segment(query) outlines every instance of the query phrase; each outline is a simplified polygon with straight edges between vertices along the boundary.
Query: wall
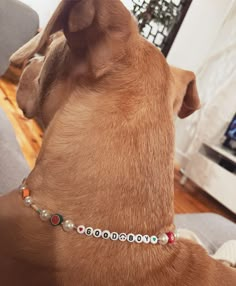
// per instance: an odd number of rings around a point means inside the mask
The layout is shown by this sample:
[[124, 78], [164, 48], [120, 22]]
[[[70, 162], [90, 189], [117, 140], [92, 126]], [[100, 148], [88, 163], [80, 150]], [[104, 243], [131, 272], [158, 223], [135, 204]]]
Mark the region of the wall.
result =
[[231, 7], [234, 0], [193, 0], [189, 10], [186, 16], [179, 32], [168, 55], [168, 62], [173, 65], [177, 66], [197, 72], [198, 68], [202, 65], [211, 48], [214, 41]]
[[[176, 161], [184, 168], [190, 156], [190, 153], [197, 149], [197, 144], [194, 150], [191, 147], [196, 139], [196, 134], [199, 132], [201, 119], [204, 117], [205, 111], [208, 105], [217, 94], [218, 90], [221, 86], [232, 69], [232, 65], [233, 61], [224, 62], [223, 58], [220, 61], [215, 58], [209, 63], [208, 58], [211, 58], [216, 51], [221, 48], [223, 53], [222, 57], [227, 56], [224, 52], [226, 48], [224, 43], [231, 38], [234, 39], [231, 32], [233, 25], [231, 22], [224, 30], [225, 21], [229, 21], [228, 17], [231, 13], [235, 1], [231, 0], [193, 0], [193, 2], [168, 56], [168, 62], [173, 65], [186, 69], [192, 70], [196, 73], [198, 85], [199, 94], [202, 104], [202, 110], [189, 118], [184, 120], [176, 119]], [[219, 72], [225, 70], [229, 70], [229, 73]], [[236, 19], [236, 15], [230, 17]], [[236, 69], [236, 62], [234, 65]], [[223, 119], [225, 123], [226, 118]]]
[[19, 0], [22, 2], [28, 5], [32, 8], [39, 14], [40, 22], [40, 27], [44, 27], [47, 23], [52, 14], [56, 8], [60, 1], [61, 0]]
[[194, 138], [188, 148], [187, 154], [189, 158], [199, 147], [202, 141], [206, 141], [212, 144], [219, 145], [224, 141], [224, 134], [228, 125], [236, 111], [236, 98], [235, 94], [236, 84], [236, 3], [235, 3], [221, 28], [215, 41], [210, 55], [198, 73], [199, 85], [199, 89], [202, 94], [204, 91], [204, 99], [205, 103], [204, 107], [195, 121], [196, 127]]

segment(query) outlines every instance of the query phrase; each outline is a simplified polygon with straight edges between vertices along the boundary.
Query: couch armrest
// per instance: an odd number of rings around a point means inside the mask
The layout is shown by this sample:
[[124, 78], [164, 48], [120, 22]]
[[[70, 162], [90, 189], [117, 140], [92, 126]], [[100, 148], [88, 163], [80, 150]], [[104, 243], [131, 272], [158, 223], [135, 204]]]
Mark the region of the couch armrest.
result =
[[39, 27], [39, 17], [37, 13], [32, 9], [23, 3], [17, 0], [1, 0], [0, 3], [0, 66], [0, 76], [5, 72], [9, 64], [9, 57], [18, 49], [28, 41], [36, 34]]

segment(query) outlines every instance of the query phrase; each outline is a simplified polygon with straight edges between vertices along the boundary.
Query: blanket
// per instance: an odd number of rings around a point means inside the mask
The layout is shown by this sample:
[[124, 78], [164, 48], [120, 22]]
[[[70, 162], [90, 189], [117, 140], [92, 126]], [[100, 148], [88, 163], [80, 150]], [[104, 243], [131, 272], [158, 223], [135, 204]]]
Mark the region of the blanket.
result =
[[[235, 267], [236, 269], [236, 240], [232, 240], [225, 242], [211, 257], [217, 260], [221, 261], [226, 264], [232, 267]], [[180, 238], [188, 239], [200, 245], [206, 249], [207, 250], [203, 243], [195, 233], [189, 230], [185, 229], [178, 229], [179, 235]]]

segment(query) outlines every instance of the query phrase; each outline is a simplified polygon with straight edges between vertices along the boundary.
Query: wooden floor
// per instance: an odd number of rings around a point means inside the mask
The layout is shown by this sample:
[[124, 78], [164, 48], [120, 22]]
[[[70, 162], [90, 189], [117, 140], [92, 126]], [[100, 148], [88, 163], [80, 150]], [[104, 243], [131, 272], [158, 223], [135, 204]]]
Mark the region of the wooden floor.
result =
[[6, 113], [11, 123], [15, 130], [16, 136], [23, 153], [30, 167], [33, 168], [34, 164], [36, 158], [41, 145], [42, 137], [42, 132], [38, 125], [32, 120], [27, 120], [23, 115], [21, 111], [18, 107], [15, 99], [16, 87], [15, 85], [5, 80], [0, 80], [0, 106]]
[[[30, 167], [33, 168], [35, 161], [41, 145], [42, 137], [42, 132], [38, 125], [32, 120], [28, 120], [24, 118], [16, 103], [15, 96], [16, 88], [14, 84], [2, 79], [0, 82], [0, 105], [5, 111], [15, 130], [16, 136], [25, 157]], [[187, 182], [185, 186], [183, 186], [179, 183], [181, 175], [177, 167], [175, 173], [175, 213], [198, 213], [211, 212], [220, 214], [236, 222], [235, 216], [229, 211], [216, 201], [191, 182]]]

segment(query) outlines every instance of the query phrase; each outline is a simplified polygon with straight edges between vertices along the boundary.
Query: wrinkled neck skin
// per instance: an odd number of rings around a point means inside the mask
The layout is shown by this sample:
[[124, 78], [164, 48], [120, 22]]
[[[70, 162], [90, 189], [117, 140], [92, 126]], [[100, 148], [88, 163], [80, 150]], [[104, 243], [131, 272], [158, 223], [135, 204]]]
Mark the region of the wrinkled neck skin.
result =
[[[71, 93], [67, 102], [56, 114], [46, 130], [42, 148], [34, 169], [28, 178], [27, 183], [32, 192], [32, 196], [41, 208], [61, 213], [67, 218], [71, 219], [78, 225], [82, 225], [119, 232], [147, 234], [151, 235], [174, 229], [173, 222], [174, 211], [173, 202], [174, 136], [173, 119], [171, 104], [167, 99], [168, 83], [158, 83], [148, 82], [141, 87], [135, 85], [131, 86], [132, 78], [129, 78], [129, 85], [125, 84], [128, 78], [124, 79], [124, 87], [117, 86], [113, 75], [113, 84], [110, 91], [102, 89], [112, 79], [106, 78], [100, 82], [99, 88], [89, 91], [85, 88], [76, 87]], [[146, 80], [143, 70], [140, 74], [140, 80]], [[152, 85], [158, 86], [154, 95]], [[166, 69], [163, 62], [160, 72]], [[124, 88], [129, 86], [130, 90]]]

